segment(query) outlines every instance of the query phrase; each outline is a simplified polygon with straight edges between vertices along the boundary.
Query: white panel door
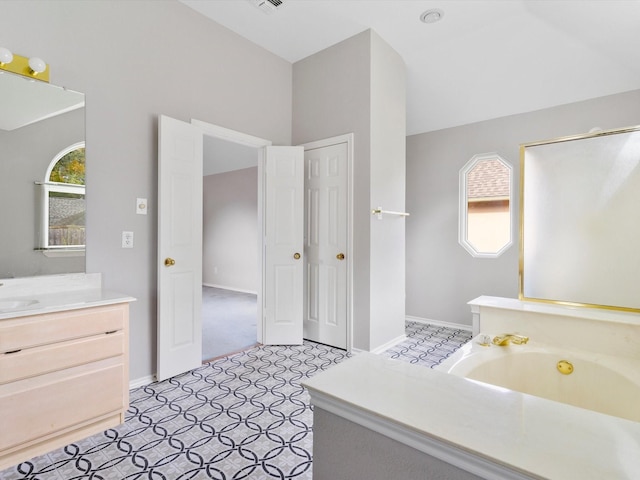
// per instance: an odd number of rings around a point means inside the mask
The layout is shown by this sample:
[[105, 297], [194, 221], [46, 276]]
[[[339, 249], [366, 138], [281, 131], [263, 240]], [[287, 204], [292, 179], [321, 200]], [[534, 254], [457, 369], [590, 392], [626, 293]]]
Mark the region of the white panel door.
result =
[[347, 348], [347, 184], [348, 174], [347, 143], [338, 144], [305, 151], [306, 230], [305, 235], [305, 284], [306, 288], [304, 320], [304, 338], [343, 349]]
[[203, 137], [201, 131], [190, 124], [164, 116], [159, 116], [158, 203], [158, 316], [157, 349], [157, 379], [162, 380], [201, 366], [202, 346], [202, 321], [201, 314], [202, 292], [202, 191]]
[[302, 344], [303, 316], [303, 272], [304, 184], [304, 147], [266, 147], [264, 165], [265, 176], [264, 195], [264, 251], [263, 311], [264, 319], [263, 344]]

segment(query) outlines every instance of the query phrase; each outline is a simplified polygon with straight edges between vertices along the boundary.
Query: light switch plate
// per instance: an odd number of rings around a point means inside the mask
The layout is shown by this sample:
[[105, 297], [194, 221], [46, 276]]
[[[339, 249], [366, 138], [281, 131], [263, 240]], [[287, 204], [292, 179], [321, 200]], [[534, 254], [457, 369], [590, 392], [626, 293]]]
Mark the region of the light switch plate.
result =
[[122, 248], [133, 248], [133, 240], [134, 236], [133, 232], [129, 231], [123, 231], [122, 234]]
[[146, 198], [137, 198], [136, 203], [136, 213], [146, 215], [148, 207], [147, 200]]

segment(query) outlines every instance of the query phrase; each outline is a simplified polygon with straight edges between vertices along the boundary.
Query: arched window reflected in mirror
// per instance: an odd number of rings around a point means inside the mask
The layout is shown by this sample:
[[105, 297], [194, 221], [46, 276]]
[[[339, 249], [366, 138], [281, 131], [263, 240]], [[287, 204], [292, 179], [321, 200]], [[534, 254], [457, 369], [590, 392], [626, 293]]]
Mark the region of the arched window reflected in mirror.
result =
[[45, 181], [42, 185], [42, 213], [41, 220], [40, 249], [47, 250], [69, 250], [84, 249], [85, 243], [85, 143], [81, 142], [70, 146], [57, 154], [51, 162], [45, 176]]
[[459, 242], [473, 257], [497, 257], [512, 244], [512, 221], [511, 217], [512, 195], [512, 167], [496, 153], [474, 155], [460, 171], [460, 205]]

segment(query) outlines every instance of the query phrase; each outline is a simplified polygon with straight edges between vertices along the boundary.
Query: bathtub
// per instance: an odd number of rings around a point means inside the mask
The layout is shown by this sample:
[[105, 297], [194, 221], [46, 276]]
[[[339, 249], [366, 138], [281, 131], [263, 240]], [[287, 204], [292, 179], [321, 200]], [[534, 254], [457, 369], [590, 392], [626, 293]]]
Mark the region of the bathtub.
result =
[[[563, 349], [530, 341], [523, 345], [496, 346], [492, 344], [487, 345], [487, 337], [493, 339], [494, 335], [479, 334], [440, 365], [436, 369], [475, 381], [511, 390], [634, 421], [640, 422], [640, 361], [636, 359], [606, 355], [574, 349]], [[560, 361], [568, 362], [559, 366]]]

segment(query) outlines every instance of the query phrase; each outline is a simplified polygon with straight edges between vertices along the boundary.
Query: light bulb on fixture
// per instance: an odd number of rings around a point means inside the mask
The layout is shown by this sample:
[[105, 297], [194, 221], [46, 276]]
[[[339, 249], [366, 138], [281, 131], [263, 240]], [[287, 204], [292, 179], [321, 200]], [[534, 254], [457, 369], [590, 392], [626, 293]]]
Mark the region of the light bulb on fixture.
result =
[[6, 48], [2, 47], [0, 47], [0, 65], [2, 65], [10, 63], [13, 61], [13, 55], [11, 51]]
[[45, 71], [47, 66], [45, 62], [41, 59], [37, 57], [33, 57], [29, 58], [28, 64], [32, 74], [36, 75]]

